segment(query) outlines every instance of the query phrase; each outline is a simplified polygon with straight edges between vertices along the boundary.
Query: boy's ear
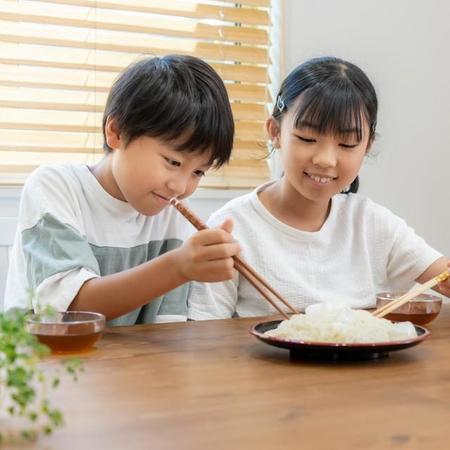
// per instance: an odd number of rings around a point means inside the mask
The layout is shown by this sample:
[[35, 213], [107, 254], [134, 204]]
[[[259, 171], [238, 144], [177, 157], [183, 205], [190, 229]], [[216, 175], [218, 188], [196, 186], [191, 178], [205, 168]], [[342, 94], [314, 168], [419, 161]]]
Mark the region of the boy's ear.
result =
[[117, 149], [121, 147], [121, 139], [120, 132], [118, 128], [116, 120], [114, 118], [108, 117], [105, 126], [105, 136], [106, 142], [109, 147], [113, 149]]
[[280, 146], [280, 127], [277, 121], [272, 117], [270, 117], [266, 122], [266, 128], [269, 138], [270, 139], [272, 143], [274, 148], [279, 148]]

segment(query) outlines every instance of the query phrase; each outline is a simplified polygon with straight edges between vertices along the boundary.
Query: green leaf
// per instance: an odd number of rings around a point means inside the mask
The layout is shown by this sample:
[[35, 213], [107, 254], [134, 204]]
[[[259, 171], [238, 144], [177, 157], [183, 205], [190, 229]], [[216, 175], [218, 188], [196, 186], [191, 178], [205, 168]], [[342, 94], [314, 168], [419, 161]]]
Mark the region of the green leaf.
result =
[[[30, 422], [30, 427], [19, 431], [22, 439], [31, 440], [35, 439], [41, 434], [49, 434], [57, 427], [62, 426], [64, 422], [63, 415], [59, 409], [52, 407], [49, 400], [46, 396], [49, 387], [56, 388], [60, 385], [60, 377], [56, 375], [47, 378], [46, 374], [39, 366], [39, 360], [50, 353], [49, 348], [38, 341], [36, 337], [28, 333], [26, 326], [26, 314], [19, 310], [0, 313], [0, 386], [4, 389], [2, 403], [8, 405], [6, 409], [10, 416], [22, 417]], [[81, 359], [74, 358], [63, 362], [64, 370], [75, 380], [79, 373], [84, 370]], [[7, 429], [0, 434], [0, 446], [10, 437]], [[48, 315], [53, 313], [50, 309], [44, 307], [41, 312]]]

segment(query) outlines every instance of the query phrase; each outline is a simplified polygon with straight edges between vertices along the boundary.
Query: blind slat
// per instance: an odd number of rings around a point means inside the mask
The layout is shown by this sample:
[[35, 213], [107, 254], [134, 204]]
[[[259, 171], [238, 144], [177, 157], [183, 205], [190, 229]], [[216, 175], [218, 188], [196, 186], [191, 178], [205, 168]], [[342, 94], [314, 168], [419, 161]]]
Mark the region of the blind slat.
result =
[[[40, 152], [23, 152], [20, 154], [16, 154], [9, 151], [4, 151], [0, 149], [0, 159], [3, 163], [7, 161], [13, 165], [30, 164], [39, 164], [41, 157]], [[61, 152], [55, 152], [50, 156], [52, 162], [65, 161], [69, 155], [71, 160], [80, 161], [85, 161], [89, 160], [95, 162], [99, 161], [103, 157], [103, 153], [98, 151], [87, 153], [78, 152], [78, 154], [73, 154], [74, 152], [68, 155], [64, 152], [60, 151]], [[233, 158], [227, 166], [229, 168], [238, 167], [242, 169], [257, 169], [260, 165], [260, 160], [256, 158], [252, 159], [245, 158]], [[211, 168], [211, 172], [214, 174], [215, 170]], [[48, 154], [43, 156], [48, 157]]]
[[[39, 153], [43, 154], [47, 153], [56, 153], [68, 155], [75, 153], [82, 154], [87, 156], [94, 155], [103, 155], [105, 151], [100, 147], [91, 148], [81, 147], [56, 145], [50, 146], [29, 145], [29, 146], [11, 144], [11, 145], [0, 144], [0, 152], [4, 152], [17, 153], [17, 159], [23, 159], [23, 153]], [[251, 161], [259, 167], [261, 162], [264, 160], [268, 153], [262, 149], [253, 150], [241, 149], [235, 145], [233, 149], [233, 155], [230, 162], [238, 162], [239, 165], [245, 165], [247, 161]]]
[[[262, 7], [269, 7], [270, 5], [270, 1], [272, 0], [244, 0], [237, 3], [240, 5], [244, 5]], [[236, 4], [235, 0], [221, 0], [225, 3]]]
[[[11, 101], [15, 100], [20, 101], [23, 99], [32, 100], [36, 102], [42, 102], [50, 100], [61, 103], [76, 103], [92, 101], [103, 106], [106, 101], [109, 90], [106, 86], [102, 89], [101, 87], [97, 87], [94, 80], [92, 85], [88, 86], [82, 86], [83, 79], [79, 80], [79, 84], [69, 84], [71, 80], [66, 80], [58, 78], [53, 80], [48, 77], [42, 80], [37, 76], [28, 78], [26, 82], [23, 78], [6, 77], [4, 71], [2, 74], [0, 66], [0, 100]], [[245, 84], [234, 84], [228, 83], [226, 87], [229, 96], [231, 100], [245, 101], [250, 102], [265, 102], [267, 94], [265, 87]], [[20, 88], [16, 90], [8, 89], [12, 86]], [[62, 84], [65, 80], [68, 84]]]
[[[68, 48], [64, 49], [53, 47], [43, 47], [35, 45], [23, 45], [3, 43], [0, 42], [0, 63], [4, 64], [55, 68], [68, 70], [71, 69], [90, 70], [98, 73], [105, 72], [117, 72], [138, 59], [143, 55], [132, 53], [128, 54], [87, 50], [77, 50]], [[267, 68], [242, 64], [223, 64], [214, 62], [206, 59], [224, 80], [228, 80], [248, 82], [263, 83], [268, 82]]]
[[[249, 169], [239, 170], [237, 167], [217, 173], [208, 173], [206, 177], [201, 181], [200, 186], [204, 188], [227, 189], [250, 189], [260, 184], [268, 179], [268, 174], [266, 168], [255, 173], [255, 170], [247, 170]], [[0, 164], [0, 172], [6, 175], [0, 180], [0, 184], [6, 184], [10, 186], [18, 185], [22, 185], [27, 175], [32, 171], [38, 167], [38, 164], [23, 164], [12, 165]]]
[[73, 133], [58, 132], [52, 131], [51, 132], [38, 130], [21, 130], [9, 129], [8, 132], [3, 134], [3, 138], [0, 143], [6, 147], [16, 146], [22, 148], [37, 146], [38, 147], [50, 147], [73, 148], [83, 148], [85, 152], [89, 152], [98, 148], [102, 148], [103, 141], [103, 137], [101, 133], [89, 133], [85, 131], [81, 132]]
[[[103, 137], [101, 133], [74, 132], [52, 132], [37, 130], [15, 130], [9, 129], [6, 135], [4, 133], [0, 146], [1, 151], [18, 152], [51, 152], [58, 150], [64, 153], [103, 153], [102, 145], [103, 143]], [[267, 150], [262, 139], [259, 143], [257, 139], [245, 140], [237, 137], [234, 141], [232, 157], [240, 158], [244, 154], [256, 157], [262, 157], [266, 155]]]
[[96, 30], [97, 34], [101, 30], [119, 31], [123, 32], [185, 37], [190, 38], [237, 42], [249, 44], [267, 44], [268, 35], [266, 30], [252, 27], [214, 26], [201, 23], [196, 23], [190, 20], [176, 20], [162, 16], [128, 14], [121, 11], [116, 14], [106, 13], [98, 9], [81, 8], [83, 9], [72, 8], [69, 15], [59, 6], [40, 5], [35, 3], [26, 3], [13, 4], [0, 0], [0, 16], [2, 20], [16, 22], [21, 28], [25, 28], [24, 23], [34, 23]]
[[[26, 126], [27, 123], [41, 124], [45, 126], [51, 126], [51, 124], [60, 125], [68, 124], [81, 126], [91, 124], [89, 125], [101, 124], [104, 106], [99, 104], [94, 105], [79, 103], [41, 103], [29, 101], [14, 101], [2, 100], [0, 96], [0, 119], [5, 123], [10, 123], [12, 129], [16, 126]], [[265, 105], [241, 103], [232, 103], [231, 106], [235, 120], [265, 121]]]
[[[0, 30], [0, 42], [60, 47], [69, 47], [64, 52], [70, 49], [86, 49], [98, 51], [143, 54], [164, 55], [170, 53], [182, 53], [194, 56], [225, 61], [233, 61], [245, 63], [264, 64], [268, 62], [268, 49], [249, 46], [239, 46], [210, 43], [201, 41], [177, 39], [173, 38], [169, 39], [152, 36], [142, 36], [142, 39], [134, 39], [127, 45], [128, 38], [104, 39], [95, 36], [96, 33], [76, 33], [70, 34], [63, 31], [52, 31], [28, 30], [20, 31], [12, 27], [3, 26]], [[70, 53], [65, 57], [70, 59]]]
[[[203, 4], [195, 2], [186, 2], [171, 0], [169, 2], [161, 0], [91, 0], [58, 0], [58, 3], [70, 5], [91, 7], [138, 12], [187, 17], [199, 19], [214, 19], [229, 22], [234, 22], [253, 25], [270, 25], [270, 20], [269, 15], [267, 10], [252, 8], [241, 8], [222, 6], [217, 6], [213, 4]], [[52, 3], [52, 0], [41, 0], [44, 2]]]
[[[97, 133], [101, 132], [101, 114], [99, 113], [89, 113], [60, 111], [56, 112], [50, 111], [46, 111], [44, 115], [38, 110], [24, 110], [18, 111], [13, 108], [0, 108], [0, 129], [30, 130], [77, 132]], [[264, 122], [258, 122], [243, 120], [236, 121], [236, 133], [237, 137], [247, 139], [256, 137], [257, 138], [264, 134]]]
[[18, 145], [5, 145], [0, 144], [0, 151], [4, 152], [33, 153], [57, 153], [68, 154], [75, 153], [88, 154], [103, 154], [103, 150], [99, 147], [91, 149], [83, 147], [74, 147], [57, 145], [49, 146], [44, 146], [32, 145], [28, 146]]
[[239, 168], [229, 168], [217, 173], [208, 173], [204, 180], [201, 182], [200, 186], [205, 188], [240, 189], [249, 189], [259, 185], [268, 180], [268, 170], [264, 168], [257, 171], [250, 169], [239, 170]]
[[[264, 170], [259, 171], [257, 170], [260, 166], [255, 162], [252, 163], [250, 162], [245, 166], [235, 164], [231, 161], [229, 165], [222, 168], [217, 171], [212, 170], [208, 171], [207, 177], [222, 176], [220, 175], [228, 173], [233, 174], [240, 173], [246, 173], [249, 177], [258, 178], [266, 178], [268, 173]], [[25, 172], [29, 167], [33, 170], [38, 167], [39, 163], [38, 162], [34, 163], [30, 162], [24, 163], [18, 162], [15, 164], [11, 164], [8, 166], [4, 164], [0, 164], [0, 166], [4, 172]], [[93, 161], [94, 163], [98, 161], [100, 155], [94, 155]], [[55, 162], [60, 158], [55, 158]], [[54, 156], [58, 156], [56, 153]]]

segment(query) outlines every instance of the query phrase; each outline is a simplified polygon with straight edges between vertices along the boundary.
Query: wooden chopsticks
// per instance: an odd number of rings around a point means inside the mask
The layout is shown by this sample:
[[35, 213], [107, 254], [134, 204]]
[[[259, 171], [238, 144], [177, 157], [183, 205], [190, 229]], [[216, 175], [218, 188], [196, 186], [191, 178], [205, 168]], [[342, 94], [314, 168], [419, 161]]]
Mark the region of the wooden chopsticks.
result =
[[[235, 269], [252, 284], [255, 289], [282, 315], [287, 319], [290, 317], [284, 312], [282, 308], [277, 305], [275, 301], [270, 295], [271, 294], [275, 297], [291, 310], [293, 314], [298, 314], [298, 311], [286, 300], [263, 278], [250, 266], [238, 256], [233, 256]], [[175, 198], [170, 199], [171, 205], [175, 207], [197, 230], [201, 230], [209, 228], [200, 219], [181, 202]]]
[[381, 318], [390, 313], [419, 295], [443, 281], [450, 277], [449, 271], [445, 271], [433, 278], [427, 282], [418, 286], [415, 286], [409, 290], [406, 294], [374, 311], [372, 314], [377, 317]]

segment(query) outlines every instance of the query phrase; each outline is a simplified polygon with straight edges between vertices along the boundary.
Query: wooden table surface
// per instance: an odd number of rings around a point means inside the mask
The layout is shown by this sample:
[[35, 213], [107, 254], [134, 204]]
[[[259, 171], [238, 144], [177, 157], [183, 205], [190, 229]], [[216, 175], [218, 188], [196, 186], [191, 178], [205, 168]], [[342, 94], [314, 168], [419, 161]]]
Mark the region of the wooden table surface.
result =
[[[67, 425], [49, 437], [44, 437], [28, 448], [64, 450], [143, 449], [212, 449], [392, 449], [450, 449], [450, 305], [445, 305], [439, 317], [429, 326], [432, 336], [416, 347], [392, 353], [389, 357], [375, 361], [341, 363], [291, 362], [287, 351], [269, 346], [257, 340], [247, 330], [260, 319], [242, 319], [150, 325], [107, 329], [96, 350], [85, 354], [85, 370], [77, 383], [67, 379], [52, 396], [53, 404], [63, 409]], [[58, 356], [44, 363], [50, 368], [58, 363]]]

